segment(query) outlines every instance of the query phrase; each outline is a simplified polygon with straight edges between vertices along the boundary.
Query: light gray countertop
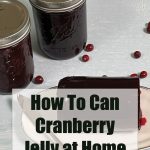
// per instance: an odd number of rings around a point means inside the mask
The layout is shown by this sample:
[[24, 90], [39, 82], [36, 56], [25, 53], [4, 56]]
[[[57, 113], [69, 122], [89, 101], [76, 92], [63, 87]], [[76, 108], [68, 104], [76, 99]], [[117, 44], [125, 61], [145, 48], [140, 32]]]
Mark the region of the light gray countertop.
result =
[[[84, 76], [100, 76], [104, 75], [113, 76], [128, 76], [132, 73], [137, 73], [144, 70], [148, 71], [150, 74], [150, 34], [144, 33], [145, 24], [150, 21], [150, 0], [87, 0], [88, 29], [88, 42], [95, 44], [95, 50], [89, 54], [91, 58], [89, 62], [85, 63], [82, 62], [78, 59], [86, 52], [83, 52], [75, 58], [69, 60], [61, 61], [52, 60], [48, 58], [41, 52], [37, 43], [35, 28], [33, 19], [32, 10], [28, 0], [19, 0], [27, 6], [30, 13], [32, 26], [32, 30], [31, 31], [34, 56], [35, 71], [35, 75], [43, 75], [45, 82], [39, 86], [32, 83], [27, 88], [49, 88], [57, 85], [58, 81], [62, 78], [66, 76], [73, 76], [77, 75]], [[11, 123], [11, 100], [12, 100], [10, 95], [0, 95], [0, 137], [1, 135], [2, 126], [9, 127], [9, 123]], [[142, 53], [142, 57], [139, 59], [134, 59], [131, 57], [131, 53], [136, 50], [140, 50]], [[145, 79], [141, 79], [141, 86], [150, 87], [150, 76]], [[4, 141], [0, 140], [0, 149], [2, 150], [1, 145]]]

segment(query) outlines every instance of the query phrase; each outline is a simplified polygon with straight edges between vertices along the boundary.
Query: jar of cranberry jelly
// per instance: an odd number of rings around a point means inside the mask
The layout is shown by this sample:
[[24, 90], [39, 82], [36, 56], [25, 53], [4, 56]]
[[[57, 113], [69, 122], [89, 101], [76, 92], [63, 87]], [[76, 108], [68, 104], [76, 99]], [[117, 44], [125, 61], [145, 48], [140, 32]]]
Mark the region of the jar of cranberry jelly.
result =
[[31, 3], [33, 7], [33, 11], [38, 38], [40, 47], [49, 57], [53, 59], [57, 59], [61, 60], [71, 58], [75, 56], [81, 52], [86, 44], [87, 38], [87, 33], [86, 12], [86, 0], [30, 0]]
[[30, 32], [30, 22], [28, 12], [25, 6], [19, 2], [18, 1], [6, 0], [1, 0], [0, 3], [0, 92], [3, 93], [11, 92], [13, 88], [22, 88], [27, 86], [30, 82], [33, 76], [33, 72], [34, 68], [33, 63], [33, 56], [31, 47]]

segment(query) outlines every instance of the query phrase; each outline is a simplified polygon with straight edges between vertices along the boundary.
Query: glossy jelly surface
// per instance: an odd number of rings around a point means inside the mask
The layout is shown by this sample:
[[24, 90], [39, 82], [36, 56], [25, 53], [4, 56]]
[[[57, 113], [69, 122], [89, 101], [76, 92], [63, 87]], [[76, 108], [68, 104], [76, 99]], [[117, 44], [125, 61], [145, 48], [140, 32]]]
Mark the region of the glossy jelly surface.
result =
[[0, 92], [4, 93], [11, 92], [13, 88], [21, 88], [25, 87], [29, 84], [32, 79], [34, 70], [33, 60], [33, 56], [32, 52], [30, 35], [29, 35], [20, 42], [14, 46], [3, 49], [0, 49]]
[[60, 60], [72, 58], [81, 52], [86, 44], [87, 38], [87, 31], [86, 10], [86, 3], [83, 4], [77, 8], [71, 11], [65, 12], [59, 12], [55, 13], [49, 12], [45, 12], [33, 7], [33, 11], [35, 20], [35, 24], [37, 31], [38, 38], [41, 50], [42, 50], [51, 58]]

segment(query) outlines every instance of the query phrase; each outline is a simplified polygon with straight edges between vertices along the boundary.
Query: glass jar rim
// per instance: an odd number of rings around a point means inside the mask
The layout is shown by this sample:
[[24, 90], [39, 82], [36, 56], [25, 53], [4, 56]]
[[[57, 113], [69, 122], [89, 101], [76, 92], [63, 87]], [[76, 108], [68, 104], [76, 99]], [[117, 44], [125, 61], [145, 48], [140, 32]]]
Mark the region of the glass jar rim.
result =
[[13, 0], [1, 0], [0, 3], [0, 19], [2, 22], [0, 28], [0, 49], [6, 48], [16, 44], [23, 40], [30, 31], [30, 21], [28, 11], [26, 7], [21, 3], [19, 1]]
[[39, 9], [46, 12], [62, 12], [69, 11], [78, 7], [83, 4], [86, 0], [30, 0], [30, 2], [32, 5], [38, 9]]

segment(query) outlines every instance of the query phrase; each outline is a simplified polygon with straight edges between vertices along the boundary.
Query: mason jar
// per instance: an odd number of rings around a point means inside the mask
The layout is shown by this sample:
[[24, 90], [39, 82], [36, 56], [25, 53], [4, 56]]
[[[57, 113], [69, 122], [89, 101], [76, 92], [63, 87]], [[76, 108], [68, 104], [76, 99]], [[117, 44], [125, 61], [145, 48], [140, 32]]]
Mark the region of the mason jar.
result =
[[32, 80], [34, 69], [33, 61], [33, 57], [31, 45], [30, 32], [30, 21], [28, 12], [25, 6], [19, 2], [15, 0], [1, 0], [0, 3], [0, 92], [3, 93], [11, 92], [13, 88], [23, 88], [27, 86], [30, 82]]
[[86, 10], [86, 0], [30, 0], [31, 3], [33, 7], [33, 11], [38, 40], [39, 41], [40, 49], [45, 52], [45, 54], [49, 56], [50, 58], [55, 59], [62, 60], [71, 58], [75, 56], [81, 52], [84, 48], [86, 44], [87, 40], [87, 31]]

